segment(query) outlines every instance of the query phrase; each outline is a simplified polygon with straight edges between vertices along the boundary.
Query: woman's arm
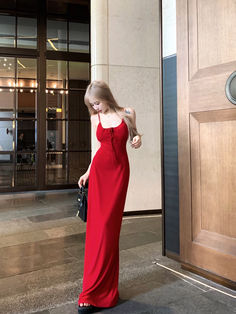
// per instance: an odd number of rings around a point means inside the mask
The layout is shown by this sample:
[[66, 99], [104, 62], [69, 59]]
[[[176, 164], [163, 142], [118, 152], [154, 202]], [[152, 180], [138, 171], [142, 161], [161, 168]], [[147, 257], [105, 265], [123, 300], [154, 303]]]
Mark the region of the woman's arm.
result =
[[[91, 161], [88, 168], [86, 172], [87, 175], [89, 175], [92, 162], [93, 159], [96, 153], [100, 147], [101, 145], [100, 141], [96, 140], [96, 148], [91, 159]], [[92, 125], [95, 129], [95, 135], [96, 133], [98, 124], [97, 123], [97, 118], [96, 116], [98, 115], [91, 115], [90, 120]]]
[[[131, 119], [132, 121], [132, 123], [134, 127], [137, 131], [136, 122], [136, 113], [134, 108], [128, 107], [130, 108], [125, 108], [125, 112], [127, 116], [128, 114]], [[139, 148], [142, 144], [141, 140], [141, 136], [139, 135], [135, 135], [137, 136], [134, 136], [132, 141], [131, 143], [131, 147], [135, 148]]]

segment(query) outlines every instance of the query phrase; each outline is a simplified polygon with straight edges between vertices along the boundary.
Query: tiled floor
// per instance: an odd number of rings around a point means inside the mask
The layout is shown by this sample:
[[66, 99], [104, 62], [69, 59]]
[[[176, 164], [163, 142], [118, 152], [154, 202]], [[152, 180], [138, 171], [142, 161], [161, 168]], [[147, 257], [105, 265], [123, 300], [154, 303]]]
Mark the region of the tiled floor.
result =
[[[77, 313], [77, 297], [82, 288], [84, 247], [86, 225], [79, 218], [75, 217], [75, 196], [73, 192], [62, 194], [57, 197], [44, 197], [40, 194], [35, 200], [25, 197], [9, 201], [5, 197], [0, 200], [0, 313], [8, 314], [34, 313], [49, 314], [68, 314]], [[177, 313], [196, 314], [204, 313], [225, 314], [236, 313], [236, 305], [235, 292], [201, 277], [181, 269], [179, 263], [161, 255], [161, 215], [150, 215], [146, 217], [124, 217], [122, 225], [120, 241], [120, 269], [119, 286], [120, 300], [114, 308], [104, 309], [99, 313], [138, 313], [142, 314], [155, 313]]]

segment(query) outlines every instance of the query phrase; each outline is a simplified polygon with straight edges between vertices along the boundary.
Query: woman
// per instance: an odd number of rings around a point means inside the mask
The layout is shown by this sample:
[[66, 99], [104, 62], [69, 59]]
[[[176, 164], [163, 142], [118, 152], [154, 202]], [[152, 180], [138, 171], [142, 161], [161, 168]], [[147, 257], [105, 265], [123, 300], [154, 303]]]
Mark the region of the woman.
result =
[[135, 110], [131, 108], [123, 108], [118, 105], [113, 96], [108, 85], [103, 81], [92, 81], [87, 88], [84, 99], [89, 111], [92, 124], [95, 128], [99, 146], [86, 173], [80, 177], [78, 183], [79, 187], [85, 184], [89, 177], [88, 200], [88, 206], [85, 247], [83, 286], [83, 292], [79, 295], [78, 306], [78, 313], [91, 313], [100, 308], [105, 308], [115, 306], [119, 297], [118, 287], [119, 269], [119, 238], [130, 173], [129, 161], [126, 149], [126, 144], [129, 136], [132, 149], [141, 147], [141, 135], [137, 131]]

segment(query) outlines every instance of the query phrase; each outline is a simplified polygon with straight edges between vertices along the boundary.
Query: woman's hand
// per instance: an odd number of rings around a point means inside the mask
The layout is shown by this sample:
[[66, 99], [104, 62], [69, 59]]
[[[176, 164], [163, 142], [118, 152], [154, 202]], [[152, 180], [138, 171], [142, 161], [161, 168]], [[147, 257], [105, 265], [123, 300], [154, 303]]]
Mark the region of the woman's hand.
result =
[[136, 135], [135, 137], [134, 135], [132, 142], [131, 143], [131, 147], [134, 148], [139, 148], [140, 147], [142, 143], [141, 140], [141, 136], [140, 135]]
[[79, 187], [81, 188], [82, 184], [85, 186], [87, 179], [88, 181], [89, 175], [87, 172], [79, 178], [78, 183]]

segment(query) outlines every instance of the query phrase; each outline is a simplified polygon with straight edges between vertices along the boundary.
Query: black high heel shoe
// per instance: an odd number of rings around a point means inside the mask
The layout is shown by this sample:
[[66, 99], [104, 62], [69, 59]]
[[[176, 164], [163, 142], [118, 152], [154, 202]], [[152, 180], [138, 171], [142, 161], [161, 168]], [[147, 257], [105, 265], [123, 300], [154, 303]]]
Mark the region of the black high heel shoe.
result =
[[102, 309], [102, 308], [91, 305], [87, 306], [78, 306], [78, 314], [87, 314], [96, 312]]

